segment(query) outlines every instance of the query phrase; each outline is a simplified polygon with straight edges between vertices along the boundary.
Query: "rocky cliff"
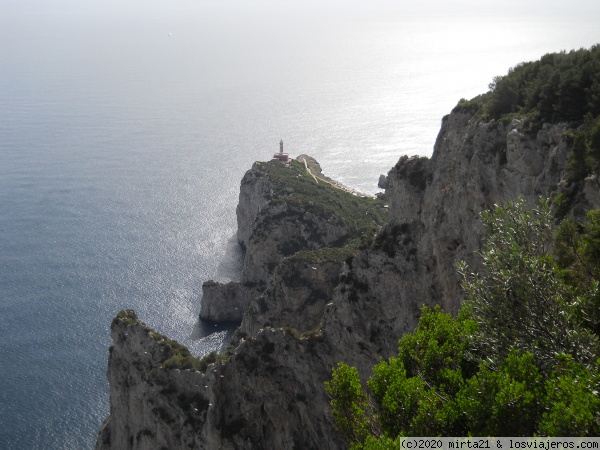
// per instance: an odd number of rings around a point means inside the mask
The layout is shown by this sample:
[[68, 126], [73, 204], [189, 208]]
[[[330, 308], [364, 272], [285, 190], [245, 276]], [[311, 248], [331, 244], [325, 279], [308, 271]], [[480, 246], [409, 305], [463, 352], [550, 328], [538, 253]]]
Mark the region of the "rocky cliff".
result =
[[[341, 247], [350, 239], [362, 234], [370, 223], [379, 224], [383, 222], [383, 214], [380, 206], [365, 198], [355, 198], [347, 192], [335, 188], [334, 183], [323, 175], [317, 161], [303, 154], [302, 162], [294, 161], [289, 167], [274, 161], [267, 163], [258, 162], [246, 173], [241, 182], [238, 206], [236, 211], [238, 226], [238, 241], [245, 252], [241, 280], [224, 284], [211, 281], [204, 283], [200, 317], [204, 319], [215, 320], [240, 321], [248, 304], [265, 290], [268, 281], [278, 266], [285, 258], [304, 250], [314, 250], [331, 246]], [[366, 214], [368, 220], [365, 224], [364, 217], [358, 217]]]
[[[242, 282], [255, 291], [233, 305], [242, 309], [240, 325], [228, 354], [188, 369], [176, 368], [165, 344], [136, 320], [115, 319], [112, 328], [113, 347], [109, 359], [109, 376], [111, 387], [111, 414], [98, 439], [97, 449], [190, 448], [340, 448], [344, 446], [333, 424], [323, 384], [339, 360], [355, 365], [365, 376], [374, 363], [395, 353], [399, 336], [415, 327], [422, 304], [441, 304], [447, 311], [456, 312], [462, 298], [455, 264], [460, 258], [477, 267], [473, 254], [480, 244], [478, 212], [522, 194], [532, 205], [538, 198], [566, 188], [565, 175], [570, 150], [563, 124], [545, 125], [533, 134], [520, 122], [484, 122], [459, 108], [444, 119], [431, 158], [403, 156], [380, 183], [386, 187], [389, 217], [373, 238], [365, 226], [351, 227], [352, 218], [343, 212], [348, 204], [341, 202], [339, 208], [326, 208], [317, 196], [331, 188], [321, 184], [322, 191], [312, 191], [312, 197], [301, 194], [302, 167], [296, 166], [292, 178], [283, 166], [270, 173], [264, 163], [255, 165], [242, 182], [238, 211], [239, 241], [247, 249]], [[578, 203], [587, 207], [600, 208], [598, 179], [590, 176], [579, 191]], [[231, 287], [220, 287], [220, 304], [239, 294], [226, 293]], [[362, 207], [367, 216], [379, 207], [374, 203]], [[306, 177], [303, 182], [313, 187], [319, 183]]]

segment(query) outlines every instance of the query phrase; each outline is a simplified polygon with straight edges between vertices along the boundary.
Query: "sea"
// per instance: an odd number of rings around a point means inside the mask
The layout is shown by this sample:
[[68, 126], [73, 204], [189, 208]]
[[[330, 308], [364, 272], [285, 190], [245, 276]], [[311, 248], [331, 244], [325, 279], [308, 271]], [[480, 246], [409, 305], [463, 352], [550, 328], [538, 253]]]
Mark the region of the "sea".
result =
[[534, 60], [549, 52], [585, 48], [600, 43], [600, 3], [593, 1], [512, 0], [505, 2], [424, 0], [417, 3], [384, 1], [206, 0], [0, 0], [0, 449], [91, 449], [109, 409], [109, 388], [106, 376], [111, 320], [119, 310], [131, 308], [149, 326], [188, 346], [197, 357], [222, 347], [232, 328], [198, 320], [203, 281], [238, 278], [242, 256], [237, 243], [235, 211], [241, 178], [256, 160], [269, 160], [282, 139], [289, 155], [309, 154], [320, 162], [326, 175], [367, 194], [378, 193], [377, 182], [403, 155], [431, 155], [441, 120], [460, 100], [486, 92], [492, 80], [520, 62]]

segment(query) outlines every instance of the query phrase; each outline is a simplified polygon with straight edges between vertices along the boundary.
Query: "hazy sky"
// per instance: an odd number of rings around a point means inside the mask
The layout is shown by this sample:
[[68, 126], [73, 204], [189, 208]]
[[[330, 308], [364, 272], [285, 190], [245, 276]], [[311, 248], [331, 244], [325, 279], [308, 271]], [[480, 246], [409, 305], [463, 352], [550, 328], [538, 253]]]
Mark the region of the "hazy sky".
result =
[[303, 9], [333, 10], [339, 12], [352, 10], [408, 12], [433, 13], [437, 12], [452, 13], [471, 11], [475, 10], [501, 14], [510, 10], [515, 14], [524, 11], [530, 12], [535, 11], [541, 14], [550, 9], [580, 10], [598, 11], [600, 8], [598, 0], [572, 0], [567, 2], [563, 0], [505, 0], [501, 2], [494, 0], [421, 0], [410, 3], [393, 0], [222, 0], [218, 1], [210, 0], [19, 0], [0, 0], [0, 12], [17, 11], [33, 13], [52, 10], [70, 12], [120, 11], [186, 9], [231, 9], [241, 12], [251, 9], [270, 9], [276, 11]]

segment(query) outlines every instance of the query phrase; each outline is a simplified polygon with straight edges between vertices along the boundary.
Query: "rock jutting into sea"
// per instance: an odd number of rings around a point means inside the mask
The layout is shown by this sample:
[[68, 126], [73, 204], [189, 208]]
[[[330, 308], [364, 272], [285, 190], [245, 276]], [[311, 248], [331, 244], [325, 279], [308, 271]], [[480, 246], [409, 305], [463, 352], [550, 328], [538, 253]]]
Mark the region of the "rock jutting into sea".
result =
[[[242, 179], [237, 210], [238, 240], [245, 253], [240, 282], [218, 283], [211, 280], [204, 283], [200, 318], [214, 321], [241, 321], [245, 310], [252, 300], [264, 291], [269, 280], [278, 266], [284, 259], [302, 251], [317, 250], [326, 247], [347, 247], [346, 241], [367, 230], [356, 229], [355, 222], [367, 228], [381, 225], [384, 221], [383, 205], [372, 198], [353, 198], [360, 194], [323, 175], [319, 163], [308, 155], [301, 155], [288, 167], [276, 161], [265, 163], [257, 162]], [[363, 224], [363, 217], [356, 219], [352, 215], [363, 215], [371, 207], [373, 217]], [[361, 206], [364, 202], [365, 207], [355, 208], [354, 203]]]
[[[398, 338], [416, 327], [421, 306], [440, 304], [446, 312], [456, 312], [463, 298], [455, 263], [462, 259], [477, 271], [478, 265], [473, 252], [480, 247], [479, 213], [498, 203], [521, 196], [532, 206], [541, 197], [566, 188], [567, 164], [571, 148], [565, 124], [545, 124], [534, 133], [520, 121], [486, 121], [471, 111], [458, 108], [444, 118], [431, 158], [402, 156], [381, 182], [386, 192], [377, 198], [361, 197], [343, 190], [311, 169], [308, 160], [293, 160], [288, 167], [276, 161], [255, 163], [242, 179], [238, 208], [238, 239], [245, 252], [241, 281], [225, 284], [206, 282], [201, 315], [216, 320], [240, 320], [240, 325], [227, 352], [198, 361], [172, 341], [151, 331], [131, 312], [122, 312], [111, 324], [112, 345], [109, 358], [110, 415], [99, 436], [96, 449], [196, 448], [200, 449], [345, 448], [345, 443], [335, 427], [324, 385], [339, 360], [357, 367], [364, 378], [375, 363], [396, 353]], [[583, 181], [573, 210], [600, 207], [599, 180], [590, 176]]]

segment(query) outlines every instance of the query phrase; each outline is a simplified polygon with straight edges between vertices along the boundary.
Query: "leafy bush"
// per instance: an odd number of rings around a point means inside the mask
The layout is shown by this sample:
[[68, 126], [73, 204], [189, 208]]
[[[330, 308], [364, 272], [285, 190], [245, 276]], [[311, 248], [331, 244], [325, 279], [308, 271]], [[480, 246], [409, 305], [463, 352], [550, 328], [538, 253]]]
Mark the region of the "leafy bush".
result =
[[[597, 323], [592, 320], [592, 312], [597, 311], [597, 279], [600, 256], [600, 211], [591, 212], [583, 233], [572, 223], [561, 226], [555, 236], [556, 258], [549, 253], [552, 246], [552, 219], [548, 201], [542, 201], [535, 210], [526, 210], [524, 200], [520, 199], [482, 215], [485, 231], [485, 244], [479, 253], [485, 272], [481, 275], [470, 273], [466, 265], [461, 264], [467, 300], [455, 319], [438, 308], [424, 308], [417, 329], [399, 340], [398, 356], [377, 364], [365, 390], [355, 369], [341, 363], [332, 372], [332, 382], [326, 383], [336, 423], [354, 449], [397, 448], [399, 436], [460, 436], [475, 435], [518, 436], [548, 435], [563, 436], [592, 436], [600, 434], [600, 386]], [[591, 272], [586, 268], [588, 263], [596, 268]]]
[[466, 293], [465, 306], [480, 326], [476, 340], [477, 348], [493, 361], [506, 358], [512, 348], [533, 354], [538, 365], [545, 366], [556, 364], [555, 355], [563, 353], [571, 355], [581, 363], [590, 364], [594, 361], [599, 340], [580, 324], [578, 317], [581, 307], [572, 289], [562, 281], [559, 270], [552, 255], [548, 253], [552, 243], [552, 230], [553, 218], [548, 200], [542, 200], [537, 208], [527, 211], [524, 199], [520, 198], [515, 202], [510, 202], [491, 211], [482, 213], [485, 241], [483, 248], [478, 253], [483, 263], [484, 273], [480, 275], [469, 272], [465, 264], [459, 264], [459, 271], [464, 277], [463, 287]]
[[370, 423], [366, 414], [369, 408], [367, 400], [367, 396], [362, 387], [357, 369], [340, 362], [334, 371], [331, 381], [325, 382], [325, 387], [332, 399], [333, 412], [334, 418], [339, 429], [349, 442], [357, 444], [363, 442], [371, 432]]
[[477, 113], [481, 112], [484, 106], [487, 101], [488, 94], [483, 94], [469, 100], [462, 98], [464, 99], [459, 100], [458, 104], [453, 108], [452, 113], [463, 113], [475, 115]]
[[468, 343], [467, 337], [475, 331], [475, 323], [468, 316], [460, 315], [456, 320], [444, 313], [439, 306], [432, 310], [425, 307], [418, 326], [414, 333], [405, 335], [399, 342], [398, 357], [383, 361], [374, 367], [374, 374], [368, 384], [376, 404], [379, 405], [378, 420], [388, 437], [403, 434], [423, 436], [434, 435], [461, 435], [464, 420], [457, 412], [456, 403], [447, 401], [458, 393], [464, 386], [464, 378], [472, 375], [477, 369], [477, 364], [467, 358]]
[[592, 331], [597, 335], [600, 335], [600, 292], [598, 288], [598, 280], [600, 280], [600, 210], [594, 210], [587, 213], [587, 221], [583, 223], [576, 223], [574, 218], [568, 217], [562, 222], [554, 234], [556, 248], [555, 253], [563, 282], [572, 288], [579, 304], [577, 320], [584, 326]]

